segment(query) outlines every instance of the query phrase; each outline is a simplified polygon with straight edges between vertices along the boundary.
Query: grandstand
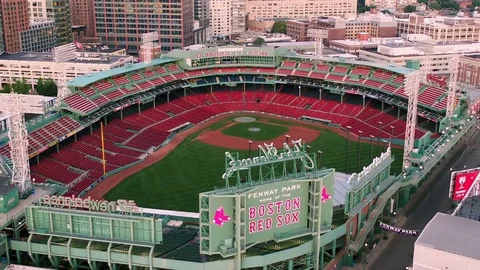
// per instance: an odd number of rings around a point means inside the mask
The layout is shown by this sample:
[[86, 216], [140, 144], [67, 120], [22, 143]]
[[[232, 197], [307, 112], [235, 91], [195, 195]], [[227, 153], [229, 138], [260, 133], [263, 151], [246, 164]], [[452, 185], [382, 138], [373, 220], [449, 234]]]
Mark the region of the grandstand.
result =
[[[168, 143], [177, 133], [218, 115], [233, 112], [258, 112], [320, 123], [345, 130], [367, 138], [371, 136], [401, 143], [405, 137], [405, 113], [408, 98], [404, 93], [404, 79], [416, 65], [398, 67], [358, 61], [326, 59], [313, 61], [291, 53], [284, 49], [227, 47], [187, 51], [175, 50], [159, 59], [80, 77], [68, 83], [72, 93], [63, 102], [61, 110], [48, 117], [41, 118], [29, 127], [29, 152], [32, 175], [36, 184], [52, 183], [67, 187], [69, 191], [64, 196], [81, 196], [104, 179], [99, 121], [104, 123], [106, 171], [110, 175], [140, 163], [154, 151]], [[224, 260], [223, 256], [198, 254], [202, 244], [198, 236], [198, 218], [181, 218], [188, 227], [165, 226], [163, 233], [163, 244], [151, 247], [139, 246], [126, 243], [114, 244], [97, 239], [71, 239], [67, 237], [46, 235], [39, 231], [33, 232], [27, 237], [14, 242], [15, 249], [27, 253], [33, 262], [38, 263], [30, 248], [36, 244], [67, 250], [78, 248], [88, 251], [88, 255], [109, 254], [127, 254], [139, 265], [147, 267], [160, 262], [159, 258], [169, 260], [202, 263], [210, 263]], [[400, 188], [408, 186], [389, 174], [391, 159], [382, 175], [384, 182], [368, 185], [369, 190], [351, 188], [350, 192], [355, 193], [355, 202], [346, 197], [343, 207], [332, 210], [335, 230], [332, 230], [334, 243], [326, 243], [321, 252], [328, 249], [332, 254], [322, 256], [322, 266], [331, 267], [347, 254], [347, 248], [355, 253], [360, 249], [387, 202]], [[440, 132], [447, 122], [445, 118], [446, 98], [445, 90], [435, 85], [421, 85], [419, 95], [418, 124], [414, 138], [419, 139], [434, 133], [436, 137], [443, 136]], [[316, 239], [309, 235], [284, 241], [260, 243], [248, 249], [244, 257], [262, 256], [293, 248], [301, 249]], [[462, 96], [457, 102], [457, 114], [460, 119], [469, 101]], [[346, 219], [356, 223], [350, 239], [344, 238]], [[402, 179], [414, 179], [416, 185], [425, 176], [416, 167], [414, 176], [401, 175]], [[8, 159], [10, 151], [7, 140], [3, 138], [0, 153]], [[311, 258], [305, 254], [292, 259], [302, 265], [309, 265]], [[385, 193], [374, 205], [373, 196], [363, 198], [371, 192]], [[431, 166], [424, 165], [425, 175], [437, 162], [419, 158], [423, 163], [433, 162]], [[166, 224], [170, 216], [151, 213], [152, 218], [163, 218]], [[375, 210], [359, 219], [363, 207]], [[271, 263], [279, 268], [292, 269], [282, 263]], [[442, 149], [448, 152], [456, 137]], [[364, 181], [379, 181], [375, 174]], [[142, 260], [147, 255], [152, 259], [148, 264]], [[428, 144], [421, 153], [431, 151]], [[50, 258], [52, 264], [58, 266], [59, 262]], [[454, 138], [453, 131], [444, 135]], [[195, 263], [184, 267], [199, 267]], [[460, 129], [459, 137], [467, 131]], [[328, 257], [333, 259], [329, 262], [323, 260]], [[403, 196], [408, 201], [409, 193]], [[109, 216], [112, 220], [119, 217]]]
[[[114, 172], [127, 165], [139, 162], [150, 152], [188, 124], [197, 124], [219, 114], [238, 111], [256, 111], [299, 119], [307, 119], [345, 128], [351, 126], [351, 133], [357, 133], [361, 130], [364, 137], [403, 139], [405, 128], [404, 116], [407, 98], [403, 92], [404, 77], [411, 69], [401, 67], [381, 66], [372, 63], [332, 60], [317, 63], [307, 59], [287, 57], [288, 53], [281, 49], [265, 48], [264, 56], [258, 56], [257, 64], [238, 63], [235, 67], [228, 66], [216, 67], [207, 65], [208, 58], [200, 58], [194, 63], [192, 54], [203, 55], [196, 52], [173, 51], [161, 59], [157, 59], [148, 64], [141, 64], [94, 74], [76, 79], [69, 84], [73, 94], [64, 100], [63, 112], [59, 118], [29, 133], [29, 147], [30, 157], [38, 156], [52, 146], [58, 146], [32, 162], [32, 174], [36, 182], [51, 181], [69, 186], [71, 194], [78, 195], [103, 176], [100, 145], [100, 131], [94, 128], [86, 132], [79, 132], [87, 127], [97, 127], [96, 122], [101, 118], [112, 119], [105, 128], [107, 171]], [[428, 131], [437, 132], [446, 106], [446, 92], [439, 87], [422, 85], [419, 97], [420, 124], [416, 132], [416, 138], [420, 138]], [[10, 150], [5, 141], [0, 154], [8, 157]], [[76, 134], [74, 142], [61, 141]], [[246, 54], [253, 53], [253, 49], [244, 48]], [[258, 61], [272, 64], [267, 65]]]

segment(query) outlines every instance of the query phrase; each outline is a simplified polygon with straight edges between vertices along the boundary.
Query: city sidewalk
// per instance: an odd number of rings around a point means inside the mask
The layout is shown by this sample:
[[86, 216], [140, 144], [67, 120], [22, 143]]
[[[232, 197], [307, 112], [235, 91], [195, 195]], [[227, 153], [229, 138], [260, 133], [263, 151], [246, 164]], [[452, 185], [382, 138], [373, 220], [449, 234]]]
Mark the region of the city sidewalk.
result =
[[[442, 165], [445, 165], [451, 162], [454, 155], [449, 155], [450, 157], [445, 160], [438, 166], [437, 166], [433, 172], [428, 178], [427, 182], [422, 185], [406, 206], [398, 211], [396, 217], [396, 223], [391, 225], [398, 227], [403, 227], [403, 226], [407, 220], [407, 217], [410, 212], [419, 202], [428, 192], [435, 183], [433, 180], [437, 177], [440, 172]], [[352, 269], [357, 270], [370, 270], [369, 262], [375, 262], [384, 249], [391, 243], [392, 239], [395, 234], [394, 232], [386, 232], [388, 239], [385, 240], [383, 239], [375, 245], [375, 247], [367, 250], [367, 264], [361, 263], [357, 263], [352, 267], [343, 267], [342, 270]], [[461, 150], [462, 146], [469, 142], [471, 138], [469, 135], [468, 140], [463, 140], [455, 147], [457, 151]], [[468, 149], [464, 149], [465, 152]]]

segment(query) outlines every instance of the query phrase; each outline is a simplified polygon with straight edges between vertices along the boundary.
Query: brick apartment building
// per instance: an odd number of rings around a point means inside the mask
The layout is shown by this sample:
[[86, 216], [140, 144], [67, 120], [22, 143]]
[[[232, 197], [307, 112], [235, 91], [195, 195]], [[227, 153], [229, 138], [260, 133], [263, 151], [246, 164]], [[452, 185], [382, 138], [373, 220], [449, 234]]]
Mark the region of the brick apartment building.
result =
[[94, 2], [93, 4], [94, 0], [70, 0], [70, 7], [72, 19], [72, 26], [85, 26], [85, 30], [82, 34], [87, 37], [94, 37], [95, 33]]
[[1, 22], [3, 30], [4, 50], [9, 53], [12, 53], [20, 51], [22, 47], [20, 37], [21, 32], [29, 30], [29, 17], [28, 0], [1, 0], [0, 2], [2, 15]]

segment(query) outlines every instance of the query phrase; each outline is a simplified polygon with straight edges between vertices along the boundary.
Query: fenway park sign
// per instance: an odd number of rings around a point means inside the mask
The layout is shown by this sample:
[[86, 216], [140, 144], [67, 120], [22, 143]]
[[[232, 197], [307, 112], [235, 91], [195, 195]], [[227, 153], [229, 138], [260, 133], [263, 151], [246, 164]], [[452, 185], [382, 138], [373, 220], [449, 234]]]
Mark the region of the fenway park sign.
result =
[[277, 149], [273, 145], [273, 143], [261, 145], [258, 146], [260, 151], [260, 156], [251, 158], [243, 159], [237, 159], [229, 152], [225, 152], [225, 155], [228, 161], [227, 162], [229, 166], [226, 171], [221, 178], [226, 179], [233, 175], [233, 173], [242, 170], [246, 170], [253, 167], [257, 166], [298, 159], [302, 162], [303, 166], [308, 169], [314, 169], [314, 163], [312, 159], [308, 154], [303, 151], [303, 143], [301, 139], [298, 140], [292, 140], [293, 147], [291, 147], [286, 143], [283, 144], [283, 152], [279, 153]]
[[137, 213], [141, 212], [141, 208], [138, 207], [134, 201], [130, 200], [119, 200], [110, 202], [103, 200], [94, 200], [89, 197], [84, 199], [73, 196], [72, 197], [58, 196], [52, 196], [46, 195], [40, 199], [41, 205], [53, 207], [84, 209], [89, 211], [112, 212], [120, 212]]

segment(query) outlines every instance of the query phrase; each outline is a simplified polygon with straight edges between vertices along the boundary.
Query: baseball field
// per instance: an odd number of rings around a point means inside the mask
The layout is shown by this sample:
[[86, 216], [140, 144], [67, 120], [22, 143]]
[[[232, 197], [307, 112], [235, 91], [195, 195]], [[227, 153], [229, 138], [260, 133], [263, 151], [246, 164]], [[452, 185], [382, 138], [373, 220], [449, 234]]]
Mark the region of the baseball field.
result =
[[[194, 212], [198, 212], [198, 194], [224, 185], [224, 181], [221, 177], [225, 168], [225, 151], [238, 152], [241, 158], [257, 155], [257, 145], [272, 142], [279, 149], [286, 140], [302, 139], [309, 147], [309, 151], [314, 152], [321, 151], [321, 167], [334, 168], [338, 171], [345, 172], [346, 168], [347, 140], [346, 134], [340, 129], [334, 128], [293, 120], [261, 115], [242, 115], [236, 114], [216, 118], [177, 135], [169, 145], [160, 149], [141, 164], [108, 178], [87, 195], [94, 197], [102, 197], [107, 200], [126, 199], [133, 199], [142, 207], [174, 210]], [[359, 172], [362, 167], [371, 163], [371, 155], [376, 156], [385, 150], [386, 143], [368, 140], [359, 143], [357, 136], [350, 135], [348, 166], [348, 172]], [[391, 149], [396, 159], [392, 167], [392, 173], [398, 173], [401, 169], [402, 149]], [[360, 166], [358, 166], [359, 154], [360, 147]]]

